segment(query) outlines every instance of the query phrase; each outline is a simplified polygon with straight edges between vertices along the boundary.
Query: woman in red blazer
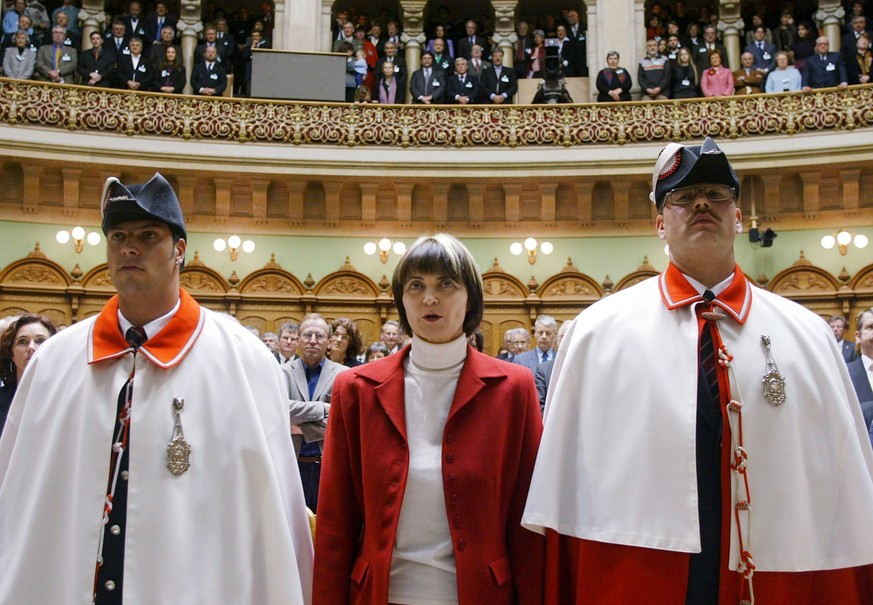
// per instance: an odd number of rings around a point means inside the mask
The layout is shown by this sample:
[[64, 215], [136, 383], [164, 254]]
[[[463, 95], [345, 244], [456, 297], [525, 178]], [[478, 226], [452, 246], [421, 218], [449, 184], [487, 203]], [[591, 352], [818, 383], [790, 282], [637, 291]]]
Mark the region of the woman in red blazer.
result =
[[465, 341], [482, 320], [483, 290], [478, 268], [469, 251], [454, 237], [439, 234], [417, 240], [400, 261], [391, 282], [402, 326], [413, 335], [412, 344], [393, 355], [339, 374], [334, 385], [321, 474], [313, 595], [313, 605], [367, 604], [502, 605], [542, 603], [544, 544], [542, 538], [519, 525], [543, 426], [530, 370], [479, 354]]

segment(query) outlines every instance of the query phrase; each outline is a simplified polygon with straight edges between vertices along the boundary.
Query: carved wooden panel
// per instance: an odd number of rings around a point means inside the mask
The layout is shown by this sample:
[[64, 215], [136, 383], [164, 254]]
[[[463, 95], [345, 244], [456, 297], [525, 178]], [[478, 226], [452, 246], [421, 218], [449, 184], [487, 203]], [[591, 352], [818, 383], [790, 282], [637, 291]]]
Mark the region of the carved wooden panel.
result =
[[210, 293], [215, 294], [226, 293], [230, 288], [222, 276], [215, 271], [204, 266], [190, 266], [184, 268], [180, 273], [180, 285], [193, 295], [197, 293]]
[[802, 253], [800, 257], [793, 266], [778, 273], [768, 285], [768, 289], [773, 292], [791, 298], [819, 297], [838, 292], [840, 287], [838, 281], [833, 276], [823, 269], [813, 266]]
[[82, 279], [82, 286], [87, 289], [93, 288], [100, 289], [109, 289], [114, 291], [114, 287], [109, 272], [108, 265], [104, 263], [95, 267], [86, 274]]

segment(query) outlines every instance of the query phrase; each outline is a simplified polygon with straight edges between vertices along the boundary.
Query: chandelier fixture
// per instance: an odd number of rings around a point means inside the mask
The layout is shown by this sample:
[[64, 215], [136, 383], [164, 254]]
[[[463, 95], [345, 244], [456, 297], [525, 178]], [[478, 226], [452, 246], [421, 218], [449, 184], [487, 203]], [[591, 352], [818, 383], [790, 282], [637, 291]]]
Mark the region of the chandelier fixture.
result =
[[547, 241], [539, 242], [534, 237], [528, 237], [522, 242], [515, 242], [510, 245], [510, 252], [516, 256], [520, 255], [526, 250], [529, 263], [532, 265], [536, 263], [538, 246], [543, 255], [548, 255], [552, 253], [554, 249], [552, 243]]
[[383, 238], [375, 242], [367, 242], [363, 248], [365, 253], [371, 256], [378, 252], [381, 263], [385, 264], [388, 260], [389, 252], [392, 251], [398, 255], [404, 254], [406, 250], [406, 244], [400, 241], [393, 242], [387, 238]]
[[85, 228], [81, 226], [76, 226], [69, 230], [61, 230], [57, 232], [56, 237], [57, 242], [64, 245], [73, 240], [75, 253], [82, 253], [86, 242], [91, 245], [98, 245], [101, 241], [101, 236], [99, 232], [95, 231], [87, 232]]
[[854, 244], [855, 247], [862, 249], [868, 245], [868, 239], [866, 235], [860, 234], [853, 234], [843, 229], [833, 234], [822, 237], [821, 242], [821, 246], [825, 249], [829, 250], [837, 246], [838, 250], [841, 255], [846, 255], [850, 244]]
[[249, 253], [253, 252], [255, 248], [255, 243], [251, 240], [247, 240], [243, 241], [238, 235], [230, 235], [227, 239], [219, 238], [214, 241], [213, 246], [217, 252], [221, 252], [228, 248], [231, 261], [237, 261], [240, 249], [244, 252]]

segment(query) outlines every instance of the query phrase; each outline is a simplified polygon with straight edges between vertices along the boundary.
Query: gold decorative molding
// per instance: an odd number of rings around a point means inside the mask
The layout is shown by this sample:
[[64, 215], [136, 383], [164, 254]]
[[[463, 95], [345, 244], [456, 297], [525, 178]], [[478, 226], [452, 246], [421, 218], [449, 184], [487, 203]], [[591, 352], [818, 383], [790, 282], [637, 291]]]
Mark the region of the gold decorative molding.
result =
[[713, 137], [728, 139], [818, 131], [852, 130], [873, 125], [873, 86], [855, 86], [848, 89], [675, 101], [569, 105], [457, 106], [396, 106], [300, 102], [197, 97], [123, 91], [0, 78], [0, 123], [43, 126], [79, 131], [113, 132], [133, 136], [156, 136], [173, 138], [313, 145], [424, 147], [486, 147], [573, 146], [662, 142]]

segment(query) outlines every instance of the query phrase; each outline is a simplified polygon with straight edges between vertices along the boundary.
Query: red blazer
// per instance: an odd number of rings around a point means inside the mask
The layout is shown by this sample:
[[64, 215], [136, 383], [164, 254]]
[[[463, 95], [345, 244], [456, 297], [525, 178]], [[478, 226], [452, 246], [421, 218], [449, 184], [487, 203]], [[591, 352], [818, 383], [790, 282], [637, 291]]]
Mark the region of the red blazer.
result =
[[[541, 605], [544, 573], [544, 539], [520, 525], [542, 429], [542, 420], [532, 374], [525, 368], [488, 357], [469, 347], [447, 420], [443, 441], [443, 480], [447, 516], [454, 546], [460, 605]], [[316, 536], [313, 605], [367, 604], [382, 605], [388, 602], [390, 568], [395, 535], [407, 479], [409, 460], [405, 428], [403, 363], [410, 350], [408, 346], [395, 355], [339, 373], [334, 384], [322, 466]]]

